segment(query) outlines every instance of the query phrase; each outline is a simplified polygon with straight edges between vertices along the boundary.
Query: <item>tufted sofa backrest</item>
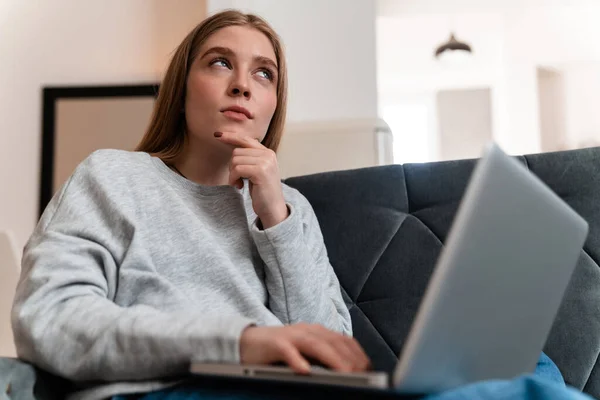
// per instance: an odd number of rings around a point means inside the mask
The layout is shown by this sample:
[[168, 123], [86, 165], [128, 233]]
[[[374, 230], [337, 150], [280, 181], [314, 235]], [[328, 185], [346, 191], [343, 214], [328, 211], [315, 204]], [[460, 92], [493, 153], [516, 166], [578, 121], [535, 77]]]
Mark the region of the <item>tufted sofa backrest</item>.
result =
[[[399, 165], [318, 174], [286, 179], [287, 184], [300, 190], [311, 203], [319, 220], [331, 262], [340, 280], [353, 320], [354, 333], [372, 359], [376, 369], [391, 371], [401, 350], [475, 164], [477, 160], [461, 160], [446, 162]], [[600, 147], [580, 150], [530, 155], [519, 158], [526, 166], [589, 222], [590, 232], [544, 350], [557, 364], [568, 383], [600, 398], [600, 370], [597, 366], [600, 346]]]

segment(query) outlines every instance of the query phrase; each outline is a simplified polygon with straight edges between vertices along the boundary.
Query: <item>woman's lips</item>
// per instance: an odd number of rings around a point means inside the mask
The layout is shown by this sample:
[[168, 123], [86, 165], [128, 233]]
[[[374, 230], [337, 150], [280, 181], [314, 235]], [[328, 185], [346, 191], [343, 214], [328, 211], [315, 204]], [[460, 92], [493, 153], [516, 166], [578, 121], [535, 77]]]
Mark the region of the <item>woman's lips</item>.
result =
[[238, 105], [231, 105], [220, 110], [227, 118], [232, 119], [238, 121], [244, 121], [247, 119], [253, 119], [252, 113], [246, 108], [242, 106]]
[[230, 119], [237, 121], [244, 121], [250, 119], [244, 113], [230, 110], [227, 110], [222, 112], [224, 116]]

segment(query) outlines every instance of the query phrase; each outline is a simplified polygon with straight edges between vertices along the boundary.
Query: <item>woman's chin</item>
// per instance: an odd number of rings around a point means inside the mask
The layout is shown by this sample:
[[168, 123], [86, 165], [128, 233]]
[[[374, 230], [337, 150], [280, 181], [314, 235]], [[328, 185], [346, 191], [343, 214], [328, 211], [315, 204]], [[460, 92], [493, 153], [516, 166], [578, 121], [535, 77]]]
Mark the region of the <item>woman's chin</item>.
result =
[[232, 133], [244, 137], [250, 137], [255, 139], [260, 140], [262, 136], [250, 131], [246, 128], [237, 124], [220, 124], [216, 130], [215, 128], [215, 132], [223, 132]]

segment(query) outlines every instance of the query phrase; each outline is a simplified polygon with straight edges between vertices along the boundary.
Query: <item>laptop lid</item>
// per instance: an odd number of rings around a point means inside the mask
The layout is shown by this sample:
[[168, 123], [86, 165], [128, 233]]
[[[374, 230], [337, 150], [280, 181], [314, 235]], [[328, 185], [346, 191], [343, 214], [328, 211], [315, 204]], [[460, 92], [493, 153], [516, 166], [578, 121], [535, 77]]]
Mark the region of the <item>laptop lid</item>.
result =
[[588, 224], [561, 199], [517, 160], [506, 155], [495, 145], [491, 145], [476, 166], [441, 255], [394, 373], [393, 383], [404, 391], [426, 393], [445, 390], [471, 382], [488, 379], [512, 378], [523, 373], [533, 372], [561, 302], [587, 234]]

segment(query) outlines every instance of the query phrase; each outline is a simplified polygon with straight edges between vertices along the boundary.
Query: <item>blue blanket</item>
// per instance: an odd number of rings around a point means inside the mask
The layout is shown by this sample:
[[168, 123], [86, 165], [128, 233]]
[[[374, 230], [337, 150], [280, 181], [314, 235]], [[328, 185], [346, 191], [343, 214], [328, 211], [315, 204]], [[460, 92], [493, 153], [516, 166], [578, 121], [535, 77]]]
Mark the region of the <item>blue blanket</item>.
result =
[[[485, 381], [472, 384], [441, 393], [426, 396], [421, 400], [593, 400], [592, 398], [572, 388], [567, 387], [559, 370], [549, 357], [542, 353], [537, 365], [535, 373], [510, 380]], [[141, 395], [115, 396], [112, 400], [240, 400], [277, 399], [284, 400], [300, 398], [294, 393], [270, 393], [248, 391], [243, 393], [238, 390], [221, 390], [207, 389], [189, 384]], [[400, 400], [405, 395], [387, 393]]]

